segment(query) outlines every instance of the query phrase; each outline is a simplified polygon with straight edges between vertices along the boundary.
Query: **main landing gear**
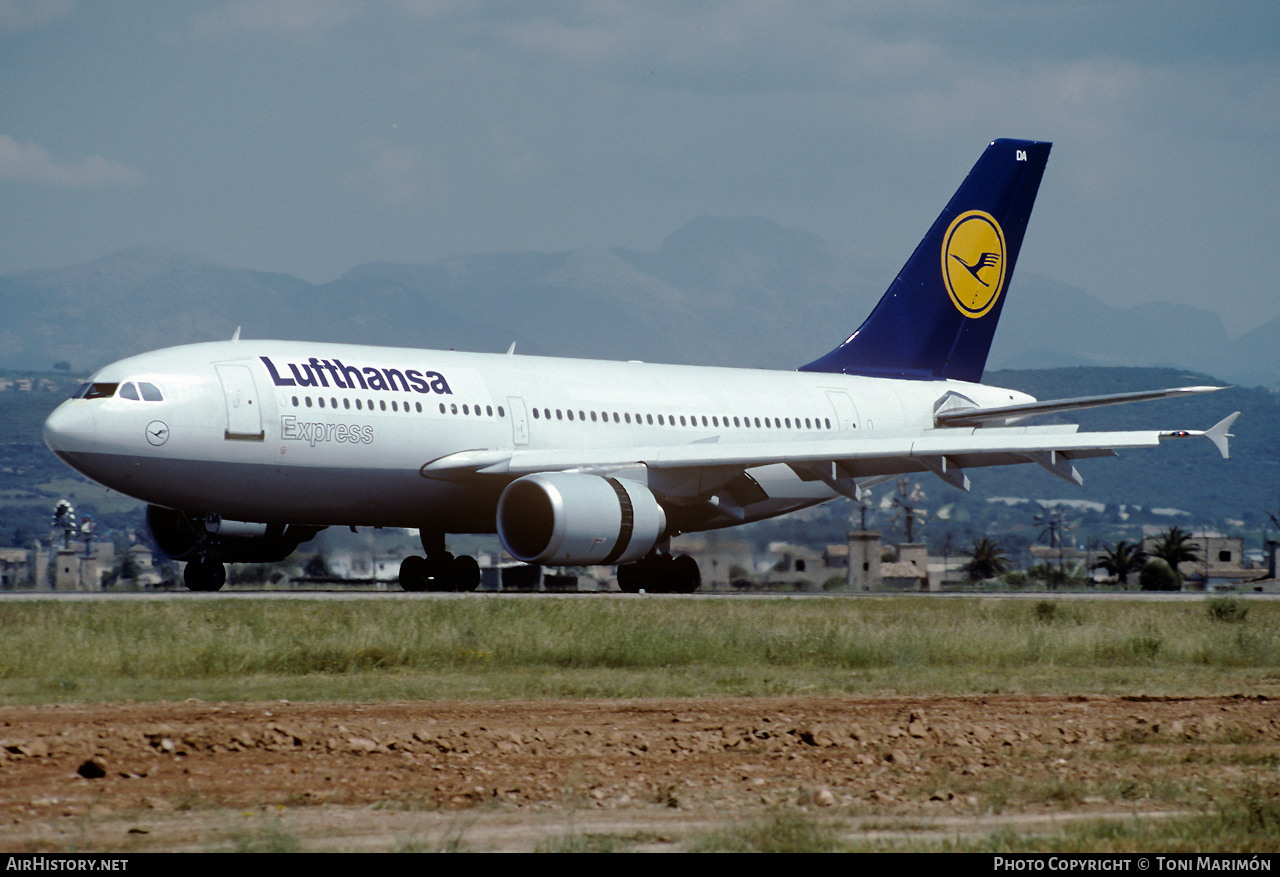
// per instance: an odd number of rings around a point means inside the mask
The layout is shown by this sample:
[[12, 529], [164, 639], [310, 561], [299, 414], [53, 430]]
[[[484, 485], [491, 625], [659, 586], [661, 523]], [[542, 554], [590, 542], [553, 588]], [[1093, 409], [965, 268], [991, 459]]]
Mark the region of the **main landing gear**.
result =
[[224, 564], [212, 560], [206, 557], [199, 557], [188, 562], [184, 571], [183, 576], [186, 587], [191, 591], [219, 591], [226, 580], [226, 569]]
[[637, 593], [643, 590], [648, 593], [692, 593], [698, 589], [701, 583], [700, 571], [696, 561], [688, 555], [672, 556], [655, 552], [634, 563], [618, 565], [617, 572], [618, 588], [625, 593]]
[[426, 557], [416, 555], [407, 557], [401, 563], [399, 574], [400, 585], [404, 591], [473, 591], [478, 589], [481, 579], [479, 564], [474, 557], [466, 555], [456, 557], [445, 549], [444, 533], [421, 530], [420, 535]]

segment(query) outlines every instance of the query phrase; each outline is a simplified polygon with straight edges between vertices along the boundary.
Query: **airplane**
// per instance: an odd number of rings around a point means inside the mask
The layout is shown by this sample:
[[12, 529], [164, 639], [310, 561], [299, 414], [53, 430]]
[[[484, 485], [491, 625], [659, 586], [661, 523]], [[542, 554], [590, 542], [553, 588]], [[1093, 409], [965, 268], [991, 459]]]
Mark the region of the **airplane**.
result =
[[192, 344], [134, 356], [103, 367], [46, 419], [43, 440], [60, 459], [87, 477], [148, 504], [146, 521], [161, 552], [186, 563], [183, 580], [191, 591], [219, 590], [229, 563], [275, 562], [329, 526], [417, 528], [425, 554], [404, 558], [398, 577], [403, 590], [474, 590], [481, 580], [477, 560], [447, 551], [446, 534], [496, 533], [507, 552], [524, 564], [616, 566], [620, 591], [692, 592], [702, 581], [696, 560], [671, 554], [671, 537], [757, 521], [847, 496], [906, 473], [932, 473], [954, 488], [969, 489], [968, 469], [1031, 463], [1079, 485], [1075, 462], [1191, 435], [1209, 438], [1225, 458], [1235, 413], [1207, 430], [1080, 432], [1075, 424], [1026, 425], [1033, 416], [1219, 390], [1200, 386], [1045, 401], [980, 382], [1051, 146], [1048, 142], [1000, 139], [988, 146], [865, 322], [832, 351], [792, 372], [556, 358], [506, 354], [242, 339]]

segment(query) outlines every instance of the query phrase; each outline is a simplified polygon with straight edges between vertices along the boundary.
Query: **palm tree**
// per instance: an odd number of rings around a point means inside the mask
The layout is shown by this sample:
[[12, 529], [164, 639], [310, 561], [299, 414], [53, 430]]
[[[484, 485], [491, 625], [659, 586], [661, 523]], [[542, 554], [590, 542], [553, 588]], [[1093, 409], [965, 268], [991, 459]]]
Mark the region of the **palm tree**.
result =
[[1107, 546], [1100, 557], [1096, 560], [1091, 568], [1096, 569], [1101, 568], [1106, 570], [1108, 574], [1115, 577], [1120, 584], [1127, 586], [1127, 578], [1130, 573], [1140, 570], [1147, 558], [1140, 543], [1133, 543], [1126, 540], [1121, 540], [1113, 546]]
[[1010, 563], [1003, 548], [985, 537], [974, 541], [972, 549], [961, 552], [972, 559], [963, 568], [971, 581], [978, 581], [996, 577], [1010, 569]]
[[1172, 569], [1176, 572], [1180, 563], [1198, 561], [1200, 557], [1199, 551], [1191, 544], [1192, 534], [1176, 526], [1172, 526], [1160, 534], [1159, 539], [1154, 542], [1149, 554], [1166, 561]]

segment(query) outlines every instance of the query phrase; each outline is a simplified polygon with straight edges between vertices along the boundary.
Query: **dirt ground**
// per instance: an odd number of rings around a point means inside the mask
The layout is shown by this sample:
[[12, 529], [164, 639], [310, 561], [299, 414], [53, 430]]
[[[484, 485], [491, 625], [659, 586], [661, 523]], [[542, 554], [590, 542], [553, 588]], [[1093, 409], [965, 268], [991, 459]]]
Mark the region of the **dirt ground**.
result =
[[1207, 808], [1259, 782], [1275, 791], [1280, 753], [1280, 708], [1267, 698], [982, 697], [924, 699], [818, 697], [684, 700], [300, 704], [123, 704], [0, 708], [0, 850], [21, 851], [555, 849], [575, 838], [609, 836], [623, 849], [678, 850], [711, 831], [788, 807], [836, 822], [849, 837], [988, 834], [998, 829], [1054, 830], [1068, 820], [1106, 815], [1155, 817]]

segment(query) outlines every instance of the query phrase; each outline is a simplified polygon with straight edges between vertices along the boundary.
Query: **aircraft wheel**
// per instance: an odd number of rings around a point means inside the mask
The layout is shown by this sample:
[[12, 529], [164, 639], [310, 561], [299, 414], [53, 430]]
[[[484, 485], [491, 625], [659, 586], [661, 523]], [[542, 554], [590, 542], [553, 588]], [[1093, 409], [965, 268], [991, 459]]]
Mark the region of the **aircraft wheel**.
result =
[[676, 580], [676, 572], [674, 559], [668, 555], [655, 555], [644, 559], [647, 582], [646, 589], [652, 593], [674, 593], [679, 591]]
[[453, 558], [451, 571], [453, 582], [453, 591], [469, 592], [478, 590], [481, 582], [481, 571], [478, 563], [474, 557], [466, 555]]
[[415, 555], [404, 558], [401, 564], [399, 572], [399, 583], [404, 591], [416, 592], [426, 590], [428, 582], [427, 569], [428, 561], [423, 557]]
[[184, 571], [184, 582], [189, 590], [202, 592], [206, 591], [210, 592], [220, 590], [226, 579], [226, 570], [224, 564], [201, 558], [189, 562]]
[[671, 589], [676, 593], [694, 593], [700, 586], [701, 582], [700, 571], [695, 559], [687, 555], [680, 555], [672, 560], [669, 566]]
[[442, 556], [426, 557], [424, 570], [426, 582], [425, 590], [434, 592], [451, 591], [455, 590], [454, 583], [455, 572], [454, 557], [451, 553], [445, 552]]
[[617, 568], [617, 580], [620, 591], [624, 593], [637, 593], [644, 585], [639, 563], [620, 564]]

